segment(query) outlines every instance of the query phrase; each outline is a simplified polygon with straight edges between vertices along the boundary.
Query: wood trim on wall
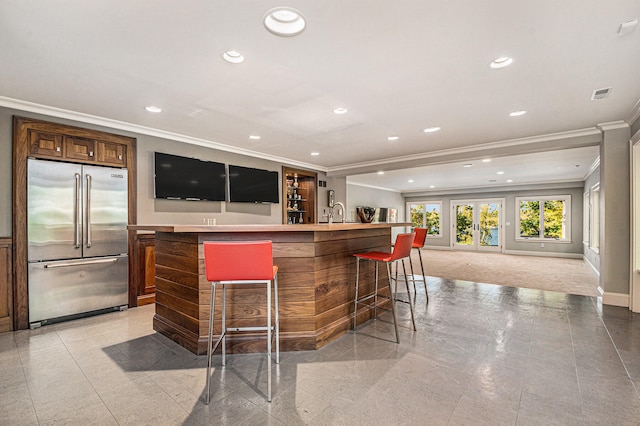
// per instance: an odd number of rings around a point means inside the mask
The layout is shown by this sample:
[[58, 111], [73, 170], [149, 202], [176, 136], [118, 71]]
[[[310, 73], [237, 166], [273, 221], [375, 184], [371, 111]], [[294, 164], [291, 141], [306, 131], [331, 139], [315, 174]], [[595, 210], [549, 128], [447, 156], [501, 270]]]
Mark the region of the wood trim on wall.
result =
[[[13, 257], [14, 269], [13, 292], [13, 323], [15, 330], [25, 329], [29, 328], [27, 257], [27, 157], [53, 159], [50, 155], [44, 154], [40, 155], [31, 153], [30, 149], [29, 132], [34, 131], [114, 143], [126, 146], [126, 163], [128, 175], [128, 224], [137, 224], [136, 185], [136, 139], [129, 137], [115, 134], [29, 118], [14, 116], [13, 123], [13, 197], [12, 201], [13, 215]], [[129, 288], [134, 275], [133, 243], [130, 230], [129, 235]], [[133, 301], [130, 292], [129, 306], [136, 306], [134, 297]], [[85, 163], [76, 159], [75, 163]], [[65, 161], [69, 159], [60, 159]]]
[[12, 256], [12, 237], [0, 237], [0, 324], [0, 333], [11, 331], [13, 330], [13, 309], [12, 286], [13, 279]]

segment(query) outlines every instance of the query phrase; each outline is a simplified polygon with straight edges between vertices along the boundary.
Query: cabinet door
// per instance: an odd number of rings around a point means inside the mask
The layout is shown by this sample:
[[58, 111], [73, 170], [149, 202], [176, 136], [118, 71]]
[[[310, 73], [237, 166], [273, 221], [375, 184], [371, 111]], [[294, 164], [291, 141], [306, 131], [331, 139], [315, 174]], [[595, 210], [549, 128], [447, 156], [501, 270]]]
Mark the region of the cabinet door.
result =
[[136, 236], [135, 249], [136, 253], [135, 264], [135, 284], [137, 291], [137, 306], [155, 303], [155, 235], [151, 234], [139, 234]]
[[13, 307], [12, 286], [12, 260], [11, 239], [0, 238], [0, 333], [13, 330], [12, 305]]
[[72, 137], [65, 137], [65, 158], [70, 159], [87, 161], [89, 162], [93, 162], [95, 157], [95, 141], [87, 139]]
[[126, 167], [126, 146], [120, 144], [108, 142], [101, 141], [97, 141], [97, 159], [98, 163], [121, 167]]
[[29, 151], [31, 155], [43, 156], [55, 158], [62, 158], [63, 154], [63, 136], [58, 134], [41, 132], [34, 130], [29, 130], [28, 134], [29, 146]]

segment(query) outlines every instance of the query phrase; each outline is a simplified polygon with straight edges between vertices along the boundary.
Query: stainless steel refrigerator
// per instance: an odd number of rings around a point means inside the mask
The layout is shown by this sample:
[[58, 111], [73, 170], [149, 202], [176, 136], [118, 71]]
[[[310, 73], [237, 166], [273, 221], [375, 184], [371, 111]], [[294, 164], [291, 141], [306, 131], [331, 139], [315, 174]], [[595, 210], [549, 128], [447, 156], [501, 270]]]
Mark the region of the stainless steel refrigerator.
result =
[[28, 283], [29, 321], [32, 328], [51, 322], [99, 312], [106, 309], [127, 307], [128, 299], [128, 258], [127, 254], [128, 190], [126, 169], [85, 165], [34, 159], [28, 159], [28, 200], [27, 204], [28, 230]]

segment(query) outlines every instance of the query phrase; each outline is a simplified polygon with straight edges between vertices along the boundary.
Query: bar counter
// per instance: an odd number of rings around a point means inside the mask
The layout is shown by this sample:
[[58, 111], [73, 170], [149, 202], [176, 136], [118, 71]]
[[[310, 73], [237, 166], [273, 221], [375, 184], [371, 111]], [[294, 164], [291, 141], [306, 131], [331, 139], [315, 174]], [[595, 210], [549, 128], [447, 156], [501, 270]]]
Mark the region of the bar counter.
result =
[[[206, 354], [211, 286], [206, 280], [202, 244], [206, 241], [233, 241], [269, 240], [273, 242], [274, 264], [278, 266], [280, 329], [281, 351], [318, 349], [352, 328], [355, 290], [355, 253], [373, 250], [391, 250], [391, 227], [410, 227], [410, 223], [336, 223], [329, 224], [272, 225], [129, 225], [131, 231], [155, 231], [156, 269], [156, 311], [153, 322], [154, 330], [166, 336], [196, 354]], [[264, 286], [245, 286], [227, 289], [227, 321], [229, 328], [266, 324], [266, 298]], [[240, 333], [227, 337], [229, 352], [264, 352], [266, 347], [265, 339], [258, 334]], [[366, 261], [361, 267], [360, 294], [373, 292], [374, 264]], [[373, 313], [368, 309], [358, 309], [358, 323], [366, 321]], [[388, 287], [386, 273], [381, 268], [380, 287]], [[216, 318], [220, 318], [218, 309], [221, 305], [216, 299]], [[216, 321], [214, 333], [219, 333], [219, 321]]]

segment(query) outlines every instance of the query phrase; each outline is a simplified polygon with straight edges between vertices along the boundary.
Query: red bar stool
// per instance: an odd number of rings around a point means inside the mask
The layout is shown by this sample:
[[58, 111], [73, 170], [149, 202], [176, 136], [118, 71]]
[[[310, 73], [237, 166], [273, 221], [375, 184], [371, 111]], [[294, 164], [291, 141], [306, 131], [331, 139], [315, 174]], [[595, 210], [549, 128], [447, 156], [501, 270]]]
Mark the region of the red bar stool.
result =
[[[420, 249], [423, 248], [426, 242], [427, 234], [427, 228], [414, 228], [415, 238], [413, 243], [412, 248], [417, 250], [422, 274], [422, 279], [417, 281], [422, 281], [424, 286], [426, 301], [428, 304], [429, 298], [427, 288], [426, 277], [424, 269], [423, 262]], [[410, 263], [411, 275], [412, 275], [414, 287], [414, 298], [417, 294], [417, 292], [415, 284], [416, 282], [411, 256], [409, 257]]]
[[[363, 304], [369, 308], [373, 307], [374, 311], [374, 318], [377, 318], [377, 301], [378, 297], [386, 298], [390, 300], [396, 338], [397, 343], [400, 343], [397, 325], [397, 320], [395, 306], [395, 301], [402, 301], [397, 298], [397, 264], [396, 267], [395, 282], [394, 289], [392, 289], [392, 283], [391, 266], [399, 261], [402, 262], [404, 278], [407, 290], [408, 298], [408, 302], [410, 309], [413, 329], [416, 330], [413, 307], [404, 260], [410, 256], [413, 242], [415, 237], [415, 233], [397, 234], [392, 253], [376, 251], [354, 254], [357, 259], [356, 268], [356, 279], [354, 315], [354, 331], [356, 331], [357, 323], [357, 310], [358, 304]], [[359, 277], [360, 263], [360, 259], [375, 261], [375, 287], [373, 293], [362, 298], [358, 298]], [[378, 267], [380, 262], [386, 264], [389, 283], [389, 296], [378, 296], [378, 282], [379, 272]], [[373, 306], [364, 302], [373, 298]]]
[[[267, 353], [268, 387], [267, 400], [271, 403], [271, 392], [272, 330], [275, 330], [276, 352], [276, 363], [279, 363], [279, 326], [277, 277], [278, 267], [273, 265], [271, 241], [245, 241], [241, 242], [203, 242], [206, 277], [212, 286], [208, 337], [206, 393], [206, 405], [210, 402], [211, 355], [222, 341], [222, 365], [226, 365], [226, 335], [228, 331], [267, 331]], [[267, 325], [254, 327], [238, 327], [230, 328], [226, 327], [226, 285], [261, 284], [265, 284], [267, 297]], [[212, 348], [213, 328], [215, 305], [215, 294], [217, 285], [222, 285], [222, 315], [221, 319], [222, 331], [216, 343]], [[272, 324], [271, 301], [271, 285], [272, 281], [274, 290], [275, 318], [275, 325]]]

